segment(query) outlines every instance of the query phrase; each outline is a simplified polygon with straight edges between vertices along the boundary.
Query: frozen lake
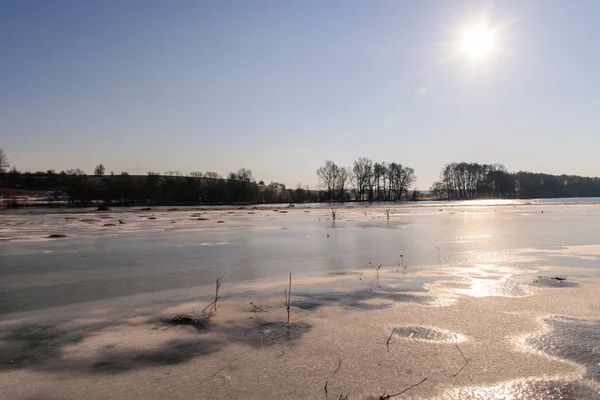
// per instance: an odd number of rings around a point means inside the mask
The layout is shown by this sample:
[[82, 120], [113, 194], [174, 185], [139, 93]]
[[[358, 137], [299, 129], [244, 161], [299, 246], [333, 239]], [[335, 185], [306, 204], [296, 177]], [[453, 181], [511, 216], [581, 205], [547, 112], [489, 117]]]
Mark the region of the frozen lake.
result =
[[[34, 398], [33, 381], [52, 398], [112, 398], [324, 398], [324, 384], [328, 381], [329, 398], [377, 398], [385, 391], [393, 394], [428, 377], [402, 398], [524, 397], [533, 399], [598, 398], [600, 321], [599, 306], [600, 204], [472, 204], [465, 206], [391, 207], [388, 220], [385, 206], [337, 207], [335, 221], [329, 208], [288, 208], [118, 210], [113, 212], [5, 213], [0, 215], [0, 349], [0, 385], [9, 389], [0, 398]], [[201, 332], [181, 327], [164, 328], [156, 318], [206, 304], [219, 277], [226, 300], [211, 328]], [[284, 316], [283, 293], [290, 271], [294, 280], [292, 307], [294, 327], [284, 336], [276, 326]], [[166, 385], [186, 384], [182, 392], [172, 393], [148, 384], [157, 380]], [[84, 391], [110, 379], [114, 387], [101, 389], [91, 395]], [[455, 377], [462, 358], [460, 352], [470, 361]], [[401, 367], [392, 359], [415, 361]], [[258, 313], [249, 301], [262, 304]], [[340, 358], [342, 366], [332, 374]]]
[[[389, 221], [383, 209], [337, 209], [337, 221], [332, 221], [329, 209], [303, 210], [292, 209], [260, 210], [144, 212], [30, 215], [13, 214], [0, 219], [0, 313], [29, 310], [134, 294], [205, 285], [220, 277], [227, 283], [281, 277], [293, 271], [294, 275], [334, 273], [366, 267], [369, 263], [394, 266], [401, 262], [420, 271], [438, 268], [441, 257], [443, 264], [458, 266], [489, 264], [522, 267], [524, 260], [537, 266], [531, 250], [600, 243], [600, 206], [570, 206], [545, 207], [532, 206], [468, 209], [392, 208]], [[66, 234], [66, 238], [48, 239], [49, 234]]]

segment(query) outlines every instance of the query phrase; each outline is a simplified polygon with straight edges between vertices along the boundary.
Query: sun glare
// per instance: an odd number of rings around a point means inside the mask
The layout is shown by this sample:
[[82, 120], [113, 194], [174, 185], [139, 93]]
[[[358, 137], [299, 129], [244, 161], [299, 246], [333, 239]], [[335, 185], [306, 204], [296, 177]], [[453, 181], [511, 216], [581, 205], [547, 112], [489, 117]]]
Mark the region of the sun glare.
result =
[[494, 49], [495, 39], [493, 29], [482, 23], [475, 25], [469, 26], [464, 29], [461, 36], [460, 47], [463, 53], [474, 59], [480, 59], [490, 54]]

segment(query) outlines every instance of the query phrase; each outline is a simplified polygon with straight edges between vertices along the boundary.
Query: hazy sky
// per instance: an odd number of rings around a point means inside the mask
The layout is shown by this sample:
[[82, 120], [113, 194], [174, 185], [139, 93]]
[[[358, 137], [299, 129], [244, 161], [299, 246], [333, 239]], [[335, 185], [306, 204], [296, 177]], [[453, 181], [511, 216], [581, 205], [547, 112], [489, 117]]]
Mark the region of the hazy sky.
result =
[[[108, 171], [138, 173], [167, 170], [228, 172], [242, 167], [251, 168], [256, 179], [281, 181], [292, 187], [299, 182], [313, 186], [317, 183], [315, 170], [328, 158], [343, 166], [362, 156], [386, 162], [396, 161], [415, 168], [421, 190], [429, 187], [447, 161], [470, 161], [505, 164], [508, 169], [600, 176], [600, 0], [547, 1], [347, 1], [116, 1], [0, 0], [0, 144], [18, 170], [34, 170], [81, 168], [90, 174], [97, 163], [104, 163]], [[484, 20], [494, 33], [495, 43], [489, 54], [477, 60], [458, 50], [462, 29]]]

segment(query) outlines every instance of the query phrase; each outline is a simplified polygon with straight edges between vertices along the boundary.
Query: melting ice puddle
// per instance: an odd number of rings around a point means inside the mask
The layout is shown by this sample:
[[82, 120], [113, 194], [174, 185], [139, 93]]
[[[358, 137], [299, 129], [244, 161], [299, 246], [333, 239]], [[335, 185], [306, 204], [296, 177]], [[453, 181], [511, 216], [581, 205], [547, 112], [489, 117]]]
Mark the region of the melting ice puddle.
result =
[[490, 296], [501, 297], [509, 297], [516, 298], [529, 296], [530, 292], [525, 285], [514, 281], [514, 280], [506, 278], [498, 281], [485, 279], [473, 279], [469, 289], [455, 289], [454, 292], [467, 295], [474, 297], [486, 297]]
[[566, 359], [586, 367], [586, 377], [594, 380], [600, 383], [600, 320], [587, 320], [568, 317], [554, 317], [543, 320], [549, 326], [550, 330], [542, 334], [528, 337], [523, 341], [525, 345], [540, 351], [554, 357]]
[[482, 387], [466, 387], [449, 390], [442, 395], [439, 399], [516, 399], [539, 400], [596, 399], [600, 399], [600, 392], [586, 385], [583, 382], [560, 380], [526, 379], [528, 380], [516, 380], [504, 382], [496, 386]]
[[575, 287], [579, 287], [579, 284], [572, 282], [567, 281], [566, 278], [557, 277], [549, 276], [539, 276], [529, 283], [530, 285], [535, 287], [554, 288]]
[[394, 335], [421, 341], [446, 343], [457, 343], [465, 341], [466, 339], [464, 335], [441, 329], [418, 326], [410, 326], [404, 327], [395, 328]]
[[[434, 305], [439, 305], [438, 299], [432, 296], [415, 295], [410, 293], [388, 293], [364, 289], [345, 292], [312, 293], [302, 292], [295, 295], [304, 299], [295, 301], [293, 305], [298, 308], [309, 311], [328, 306], [339, 306], [354, 309], [367, 310], [384, 309], [392, 307], [394, 302], [409, 303], [413, 303], [427, 306]], [[385, 303], [372, 303], [383, 301]]]

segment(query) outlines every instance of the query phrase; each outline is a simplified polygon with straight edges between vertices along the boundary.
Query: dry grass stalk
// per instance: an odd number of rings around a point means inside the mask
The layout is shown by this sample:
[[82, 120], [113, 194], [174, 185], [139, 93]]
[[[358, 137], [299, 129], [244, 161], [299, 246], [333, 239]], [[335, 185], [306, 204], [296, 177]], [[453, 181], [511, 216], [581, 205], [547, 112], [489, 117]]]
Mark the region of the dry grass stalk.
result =
[[408, 268], [406, 262], [405, 262], [402, 254], [400, 255], [401, 261], [399, 265], [402, 267], [403, 274], [406, 274]]
[[403, 390], [402, 391], [395, 394], [389, 394], [389, 395], [385, 393], [380, 396], [379, 400], [388, 400], [395, 397], [399, 396], [404, 393], [413, 388], [419, 385], [427, 380], [426, 376], [424, 379], [419, 382], [414, 384]]
[[379, 277], [381, 276], [379, 276], [381, 268], [382, 268], [382, 264], [379, 265], [379, 266], [375, 268], [376, 274], [376, 279], [378, 283], [379, 281]]
[[469, 363], [469, 361], [465, 356], [456, 343], [455, 346], [460, 353], [463, 358], [465, 362], [465, 364], [461, 367], [459, 371], [455, 373], [452, 377], [456, 377]]
[[287, 313], [287, 323], [289, 329], [290, 318], [291, 300], [292, 275], [292, 273], [290, 273], [289, 278], [289, 285], [288, 289], [284, 290], [285, 300], [286, 309]]
[[387, 341], [386, 342], [386, 346], [388, 353], [389, 351], [389, 345], [391, 338], [392, 338], [395, 331], [395, 329], [394, 327]]
[[193, 314], [187, 314], [185, 313], [176, 315], [167, 319], [166, 322], [173, 325], [191, 325], [198, 329], [206, 328], [210, 320], [216, 313], [218, 309], [225, 299], [218, 303], [219, 297], [219, 290], [221, 286], [220, 278], [218, 278], [216, 282], [215, 297], [213, 301], [207, 305], [201, 313], [198, 315], [192, 307]]
[[208, 314], [212, 314], [216, 313], [217, 310], [220, 305], [219, 303], [218, 305], [219, 295], [219, 290], [221, 286], [220, 278], [217, 278], [216, 282], [215, 293], [215, 297], [213, 301], [203, 310], [203, 312], [207, 312], [207, 311], [210, 307], [210, 311], [208, 311]]
[[342, 360], [343, 359], [339, 358], [337, 367], [333, 373], [332, 376], [336, 374], [341, 367], [342, 365]]

